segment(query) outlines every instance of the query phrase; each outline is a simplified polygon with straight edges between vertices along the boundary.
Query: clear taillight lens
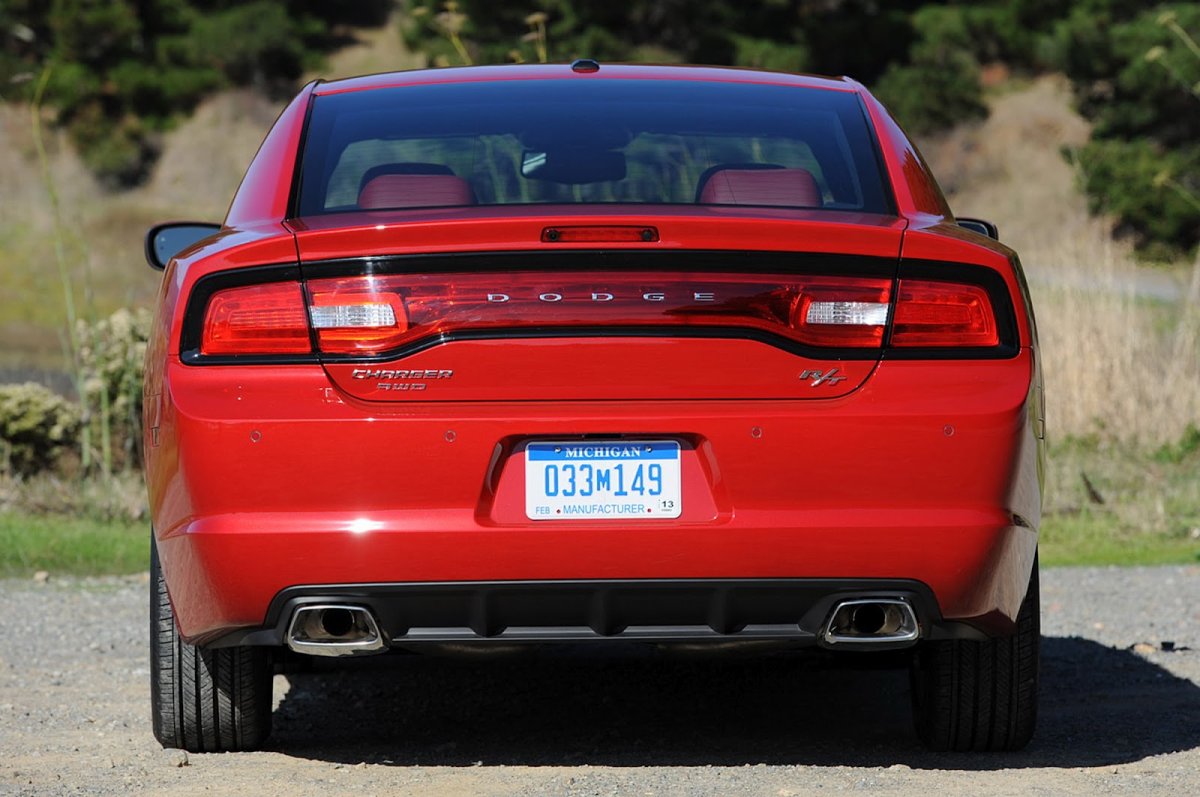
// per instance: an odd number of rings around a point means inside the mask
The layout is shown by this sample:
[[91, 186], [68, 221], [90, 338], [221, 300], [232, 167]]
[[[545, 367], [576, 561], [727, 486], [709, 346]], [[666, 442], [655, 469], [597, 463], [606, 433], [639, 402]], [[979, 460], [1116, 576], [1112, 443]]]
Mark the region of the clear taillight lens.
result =
[[382, 278], [367, 277], [324, 280], [311, 284], [309, 292], [309, 314], [321, 351], [332, 353], [375, 353], [395, 348], [404, 342], [409, 329], [407, 313], [401, 295], [387, 285]]
[[888, 315], [891, 281], [881, 279], [834, 281], [810, 286], [799, 297], [793, 324], [801, 334], [801, 339], [810, 346], [873, 348], [881, 346]]
[[225, 289], [213, 294], [205, 312], [201, 342], [201, 354], [211, 356], [303, 354], [312, 352], [301, 288], [297, 283], [277, 283]]

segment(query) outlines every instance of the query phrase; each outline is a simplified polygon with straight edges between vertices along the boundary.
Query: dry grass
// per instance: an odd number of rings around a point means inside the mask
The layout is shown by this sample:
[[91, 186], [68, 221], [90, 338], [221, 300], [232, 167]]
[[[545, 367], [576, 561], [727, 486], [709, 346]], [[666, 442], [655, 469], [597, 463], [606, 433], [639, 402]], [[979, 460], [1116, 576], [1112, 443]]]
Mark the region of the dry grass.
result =
[[140, 472], [119, 472], [106, 479], [100, 478], [83, 479], [47, 473], [20, 479], [0, 474], [0, 514], [51, 515], [85, 518], [96, 521], [136, 522], [144, 520], [148, 514], [145, 486]]
[[[1066, 242], [1058, 250], [1063, 256], [1087, 258], [1086, 284], [1038, 284], [1037, 296], [1044, 346], [1044, 362], [1051, 427], [1061, 436], [1097, 436], [1103, 439], [1155, 446], [1179, 440], [1189, 425], [1200, 424], [1200, 348], [1197, 344], [1198, 316], [1195, 310], [1200, 291], [1193, 290], [1190, 301], [1161, 301], [1137, 296], [1137, 274], [1112, 246], [1099, 242]], [[1193, 271], [1200, 278], [1200, 263]]]

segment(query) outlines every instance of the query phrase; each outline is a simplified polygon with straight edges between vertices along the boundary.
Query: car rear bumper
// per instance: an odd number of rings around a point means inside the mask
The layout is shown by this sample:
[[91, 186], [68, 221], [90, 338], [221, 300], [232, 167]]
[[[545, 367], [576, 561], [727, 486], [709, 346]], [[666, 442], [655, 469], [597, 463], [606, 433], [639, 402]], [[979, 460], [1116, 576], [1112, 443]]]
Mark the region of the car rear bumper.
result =
[[[857, 580], [819, 579], [682, 579], [660, 580], [531, 581], [321, 585], [289, 587], [272, 600], [263, 626], [225, 634], [213, 646], [286, 644], [297, 609], [347, 607], [369, 611], [383, 638], [384, 646], [417, 650], [440, 645], [506, 646], [516, 644], [581, 643], [604, 641], [700, 645], [707, 643], [779, 642], [798, 647], [820, 643], [833, 648], [868, 650], [909, 646], [919, 638], [982, 638], [982, 634], [970, 626], [943, 621], [930, 588], [919, 582], [899, 579]], [[863, 638], [829, 641], [822, 637], [837, 604], [859, 600], [898, 601], [911, 608], [919, 623], [919, 633], [909, 638]]]
[[[170, 591], [183, 633], [199, 641], [211, 640], [235, 628], [271, 626], [280, 621], [278, 606], [296, 595], [354, 603], [372, 595], [448, 589], [443, 584], [478, 584], [478, 574], [501, 574], [514, 581], [548, 584], [562, 580], [666, 580], [682, 585], [691, 580], [735, 579], [764, 584], [782, 579], [838, 582], [834, 593], [876, 590], [899, 580], [910, 581], [933, 597], [929, 619], [965, 622], [995, 636], [1011, 631], [1011, 601], [1023, 597], [1036, 545], [1036, 534], [1026, 527], [993, 525], [947, 515], [942, 527], [933, 527], [927, 513], [919, 526], [793, 528], [656, 530], [566, 529], [554, 534], [544, 531], [405, 531], [356, 534], [338, 520], [296, 531], [296, 517], [228, 519], [238, 525], [224, 526], [217, 518], [158, 543], [176, 568]], [[508, 628], [507, 620], [484, 621], [485, 636], [501, 634]], [[660, 627], [680, 625], [670, 617], [645, 617], [637, 624]], [[409, 625], [442, 625], [423, 618], [389, 629], [398, 638]], [[816, 633], [798, 614], [790, 622], [805, 633]], [[460, 619], [452, 627], [473, 630], [479, 623]], [[241, 530], [248, 521], [258, 528], [253, 532]], [[558, 600], [553, 590], [547, 590], [545, 600]], [[556, 625], [588, 626], [583, 621]]]
[[[165, 393], [156, 448], [151, 444], [147, 476], [160, 555], [181, 632], [192, 641], [210, 642], [236, 631], [272, 627], [271, 613], [289, 588], [392, 584], [399, 590], [440, 583], [738, 580], [837, 580], [840, 590], [864, 589], [878, 580], [914, 582], [931, 595], [939, 621], [962, 622], [995, 636], [1010, 632], [1034, 562], [1040, 509], [1040, 446], [1027, 408], [1032, 359], [1026, 351], [1014, 359], [979, 363], [883, 362], [867, 385], [845, 398], [817, 401], [605, 402], [369, 405], [344, 399], [314, 366], [247, 368], [170, 366], [170, 379], [186, 388]], [[523, 510], [523, 441], [577, 435], [676, 439], [683, 445], [684, 513], [676, 520], [530, 521]]]

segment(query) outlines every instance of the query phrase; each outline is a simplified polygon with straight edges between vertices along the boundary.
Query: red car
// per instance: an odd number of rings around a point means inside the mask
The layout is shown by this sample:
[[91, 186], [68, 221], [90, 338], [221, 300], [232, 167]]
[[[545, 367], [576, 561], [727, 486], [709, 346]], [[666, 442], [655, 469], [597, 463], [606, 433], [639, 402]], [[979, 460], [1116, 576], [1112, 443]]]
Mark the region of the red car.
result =
[[196, 751], [254, 749], [270, 732], [272, 666], [281, 653], [344, 655], [557, 643], [817, 647], [858, 656], [902, 649], [911, 661], [915, 723], [920, 738], [933, 749], [1008, 750], [1024, 746], [1034, 730], [1039, 646], [1037, 546], [1041, 496], [1043, 419], [1036, 329], [1020, 264], [985, 222], [955, 219], [919, 154], [885, 109], [856, 81], [717, 68], [619, 66], [582, 62], [417, 71], [309, 84], [282, 113], [251, 164], [222, 225], [162, 224], [146, 240], [151, 263], [165, 268], [145, 374], [145, 469], [153, 518], [152, 683], [154, 733], [164, 745]]

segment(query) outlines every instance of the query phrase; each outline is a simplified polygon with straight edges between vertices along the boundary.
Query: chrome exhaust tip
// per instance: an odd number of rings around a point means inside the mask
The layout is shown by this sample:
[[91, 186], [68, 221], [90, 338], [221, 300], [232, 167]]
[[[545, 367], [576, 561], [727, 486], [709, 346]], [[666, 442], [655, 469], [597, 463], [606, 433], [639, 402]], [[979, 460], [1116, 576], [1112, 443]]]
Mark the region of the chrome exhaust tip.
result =
[[821, 641], [830, 646], [848, 644], [894, 645], [898, 646], [914, 642], [919, 638], [920, 630], [915, 614], [909, 602], [901, 598], [863, 598], [837, 602], [820, 634]]
[[295, 652], [312, 655], [329, 656], [365, 655], [384, 651], [387, 646], [374, 616], [370, 610], [359, 606], [329, 604], [301, 606], [293, 615], [287, 634], [287, 647]]

